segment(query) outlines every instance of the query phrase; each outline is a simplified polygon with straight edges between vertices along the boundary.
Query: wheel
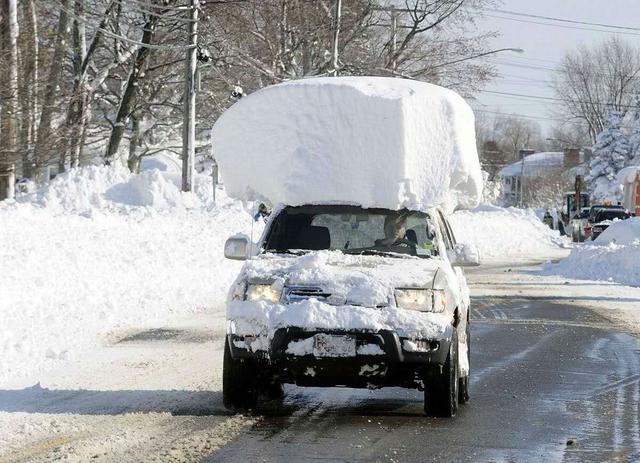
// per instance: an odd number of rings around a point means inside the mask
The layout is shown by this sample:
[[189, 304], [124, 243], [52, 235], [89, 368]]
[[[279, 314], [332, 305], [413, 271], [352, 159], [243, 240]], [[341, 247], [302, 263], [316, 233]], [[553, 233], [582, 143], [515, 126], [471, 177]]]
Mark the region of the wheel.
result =
[[264, 391], [265, 396], [270, 400], [280, 400], [284, 398], [284, 389], [282, 384], [278, 381], [272, 381], [265, 386]]
[[441, 372], [431, 379], [425, 386], [425, 397], [424, 406], [425, 412], [428, 416], [451, 417], [455, 416], [458, 408], [459, 387], [458, 350], [458, 339], [456, 330], [454, 329], [447, 357]]
[[468, 403], [470, 399], [470, 395], [469, 391], [470, 385], [470, 375], [471, 353], [471, 344], [470, 329], [469, 320], [467, 320], [466, 334], [467, 346], [467, 353], [468, 359], [469, 371], [467, 375], [459, 378], [459, 394], [458, 399], [459, 403], [464, 404]]
[[258, 393], [255, 380], [256, 372], [253, 363], [245, 359], [232, 359], [229, 344], [225, 341], [223, 368], [223, 404], [227, 409], [238, 410], [254, 409], [257, 404]]

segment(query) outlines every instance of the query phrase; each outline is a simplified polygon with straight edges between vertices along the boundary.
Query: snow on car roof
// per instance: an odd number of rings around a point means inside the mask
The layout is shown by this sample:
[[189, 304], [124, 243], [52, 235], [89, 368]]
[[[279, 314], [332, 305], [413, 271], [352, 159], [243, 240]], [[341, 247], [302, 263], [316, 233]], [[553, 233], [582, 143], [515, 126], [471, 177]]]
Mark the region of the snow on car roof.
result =
[[224, 113], [216, 123], [212, 132], [213, 147], [228, 194], [237, 198], [295, 205], [329, 203], [347, 203], [370, 207], [423, 210], [432, 206], [443, 206], [448, 209], [474, 207], [482, 195], [482, 179], [475, 141], [474, 116], [468, 104], [454, 92], [431, 84], [403, 79], [375, 77], [333, 77], [297, 80], [265, 88], [241, 100]]

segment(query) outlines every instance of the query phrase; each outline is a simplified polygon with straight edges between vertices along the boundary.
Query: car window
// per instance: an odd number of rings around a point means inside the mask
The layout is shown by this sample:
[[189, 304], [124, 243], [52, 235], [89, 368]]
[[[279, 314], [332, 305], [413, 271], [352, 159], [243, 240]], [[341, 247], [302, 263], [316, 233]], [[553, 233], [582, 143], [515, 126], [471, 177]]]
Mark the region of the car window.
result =
[[439, 220], [438, 220], [442, 236], [444, 241], [445, 247], [448, 251], [453, 249], [453, 241], [449, 233], [449, 232], [444, 224], [445, 223], [444, 218], [441, 212], [439, 210], [438, 212]]
[[375, 254], [380, 253], [407, 254], [420, 257], [430, 257], [438, 254], [435, 239], [437, 226], [427, 213], [404, 210], [396, 211], [381, 209], [368, 209], [352, 206], [300, 206], [286, 208], [275, 218], [265, 242], [265, 250], [281, 252], [292, 251], [323, 250], [327, 249], [356, 254], [363, 253]]
[[446, 218], [445, 220], [444, 216], [441, 211], [438, 211], [439, 220], [445, 246], [447, 250], [453, 249], [455, 241], [452, 234], [447, 225]]

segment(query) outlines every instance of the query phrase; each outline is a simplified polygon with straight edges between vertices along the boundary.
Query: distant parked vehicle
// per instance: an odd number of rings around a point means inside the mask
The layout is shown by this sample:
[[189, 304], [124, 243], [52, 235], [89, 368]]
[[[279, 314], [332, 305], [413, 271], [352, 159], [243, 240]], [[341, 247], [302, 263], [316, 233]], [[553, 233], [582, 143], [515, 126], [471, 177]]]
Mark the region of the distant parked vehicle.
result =
[[591, 240], [594, 240], [616, 220], [624, 220], [629, 218], [633, 215], [628, 210], [618, 205], [600, 205], [592, 207], [584, 230], [585, 236], [590, 237]]
[[572, 241], [577, 242], [582, 242], [585, 238], [583, 229], [584, 227], [589, 205], [589, 197], [588, 193], [583, 192], [579, 194], [579, 208], [576, 207], [576, 191], [572, 191], [565, 194], [565, 203], [562, 212], [562, 226], [561, 233], [568, 235], [571, 233]]

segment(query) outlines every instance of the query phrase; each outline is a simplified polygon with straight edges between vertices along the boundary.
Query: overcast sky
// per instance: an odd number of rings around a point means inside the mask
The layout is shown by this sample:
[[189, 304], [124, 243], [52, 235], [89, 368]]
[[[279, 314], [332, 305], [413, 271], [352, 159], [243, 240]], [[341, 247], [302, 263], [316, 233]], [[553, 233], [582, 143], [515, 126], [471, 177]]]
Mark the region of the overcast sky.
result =
[[[569, 24], [492, 12], [487, 12], [488, 17], [481, 22], [480, 27], [500, 31], [500, 37], [493, 42], [492, 48], [514, 47], [524, 49], [524, 53], [505, 52], [495, 55], [489, 61], [496, 64], [501, 76], [487, 86], [486, 90], [530, 95], [555, 96], [546, 83], [555, 73], [551, 70], [560, 62], [566, 51], [576, 48], [579, 44], [595, 44], [615, 34], [610, 32], [602, 32], [569, 28], [607, 29], [603, 27], [573, 25]], [[590, 22], [633, 27], [640, 27], [640, 0], [505, 0], [502, 6], [496, 7], [502, 10]], [[473, 107], [480, 109], [530, 116], [545, 128], [557, 122], [547, 119], [552, 117], [550, 103], [538, 100], [510, 97], [481, 93]], [[622, 38], [640, 46], [640, 32], [627, 31], [632, 35], [618, 34]]]

